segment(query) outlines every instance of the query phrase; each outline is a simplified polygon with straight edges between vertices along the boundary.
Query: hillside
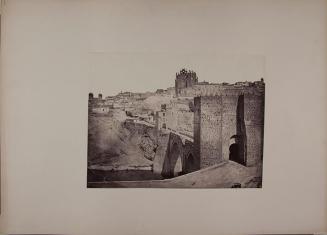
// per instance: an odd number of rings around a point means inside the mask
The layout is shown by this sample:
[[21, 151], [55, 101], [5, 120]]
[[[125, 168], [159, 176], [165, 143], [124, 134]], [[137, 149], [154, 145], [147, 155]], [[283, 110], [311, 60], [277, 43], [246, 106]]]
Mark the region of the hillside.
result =
[[164, 104], [169, 104], [172, 99], [171, 97], [165, 96], [150, 96], [144, 100], [142, 104], [143, 108], [149, 109], [152, 110], [159, 111], [161, 109], [161, 105]]
[[145, 158], [146, 146], [148, 146], [150, 141], [148, 136], [144, 137], [137, 132], [127, 128], [124, 125], [123, 118], [121, 113], [117, 114], [115, 112], [111, 112], [107, 115], [89, 115], [88, 138], [88, 165], [110, 166], [114, 168], [120, 166], [120, 167], [137, 166], [152, 166], [152, 161]]

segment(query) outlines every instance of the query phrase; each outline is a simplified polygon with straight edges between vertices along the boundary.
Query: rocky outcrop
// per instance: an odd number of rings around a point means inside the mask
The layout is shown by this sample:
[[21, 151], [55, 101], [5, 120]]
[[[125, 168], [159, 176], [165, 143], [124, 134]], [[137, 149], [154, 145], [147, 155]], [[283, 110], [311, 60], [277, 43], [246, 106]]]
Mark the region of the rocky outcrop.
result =
[[158, 146], [153, 139], [149, 138], [151, 137], [147, 135], [145, 135], [141, 137], [141, 140], [139, 145], [141, 149], [144, 153], [144, 157], [148, 159], [149, 160], [153, 161], [155, 157], [156, 151]]
[[122, 122], [114, 118], [109, 118], [105, 116], [93, 115], [89, 115], [88, 140], [88, 165], [90, 166], [94, 165], [111, 166], [115, 168], [119, 166], [127, 167], [134, 166], [151, 166], [153, 162], [144, 157], [144, 152], [140, 147], [142, 136], [147, 132], [140, 126], [134, 127], [126, 125]]
[[149, 160], [153, 161], [155, 157], [156, 152], [158, 145], [156, 141], [156, 135], [155, 130], [153, 127], [149, 126], [139, 123], [129, 122], [125, 122], [123, 126], [130, 132], [130, 137], [129, 135], [130, 140], [138, 146], [140, 151], [142, 152], [144, 157]]

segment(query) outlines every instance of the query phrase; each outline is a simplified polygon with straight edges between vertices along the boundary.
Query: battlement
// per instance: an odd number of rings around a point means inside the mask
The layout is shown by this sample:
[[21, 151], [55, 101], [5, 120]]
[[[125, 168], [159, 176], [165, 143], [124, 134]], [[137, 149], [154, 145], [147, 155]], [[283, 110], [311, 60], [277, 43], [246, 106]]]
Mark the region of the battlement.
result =
[[99, 93], [97, 98], [93, 96], [95, 95], [93, 93], [89, 93], [89, 100], [102, 100], [103, 98], [102, 94], [100, 93]]
[[194, 71], [183, 69], [178, 73], [176, 73], [175, 86], [175, 92], [177, 97], [183, 89], [192, 87], [197, 84], [198, 84], [198, 79], [197, 75]]
[[194, 81], [196, 83], [198, 82], [198, 78], [196, 72], [195, 72], [191, 70], [182, 69], [179, 73], [176, 73], [176, 79], [183, 79], [185, 80], [190, 79]]
[[189, 97], [204, 96], [223, 95], [229, 93], [242, 93], [259, 94], [263, 93], [265, 88], [265, 83], [262, 77], [259, 81], [249, 82], [251, 81], [238, 82], [230, 84], [225, 82], [221, 83], [211, 83], [206, 81], [198, 82], [198, 77], [195, 72], [190, 70], [183, 69], [178, 73], [176, 73], [175, 86], [175, 97]]

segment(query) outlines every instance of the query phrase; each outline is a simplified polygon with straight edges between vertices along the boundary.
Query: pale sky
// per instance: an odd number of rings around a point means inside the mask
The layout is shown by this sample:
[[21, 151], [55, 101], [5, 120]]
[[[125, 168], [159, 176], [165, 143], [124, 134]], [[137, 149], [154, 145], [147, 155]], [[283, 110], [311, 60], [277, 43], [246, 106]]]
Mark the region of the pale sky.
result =
[[[87, 45], [89, 74], [89, 91], [96, 93], [101, 92], [104, 96], [116, 94], [121, 91], [143, 92], [148, 91], [154, 91], [159, 88], [166, 88], [174, 85], [175, 74], [183, 67], [193, 70], [197, 73], [200, 81], [205, 80], [212, 82], [254, 81], [264, 77], [266, 50], [267, 46], [263, 38], [269, 39], [271, 35], [271, 27], [259, 20], [268, 18], [267, 22], [276, 22], [276, 16], [270, 14], [271, 8], [265, 3], [222, 1], [198, 0], [182, 1], [149, 1], [145, 0], [142, 4], [131, 1], [100, 1], [85, 1], [87, 13], [81, 17], [88, 19], [80, 25], [81, 29], [86, 32], [85, 40]], [[281, 34], [278, 42], [283, 43], [285, 39]], [[268, 11], [262, 12], [263, 4]]]
[[190, 69], [196, 72], [200, 81], [205, 81], [217, 83], [226, 82], [233, 83], [239, 81], [255, 81], [264, 78], [264, 56], [257, 55], [207, 54], [183, 54], [143, 53], [90, 53], [89, 56], [90, 67], [89, 72], [89, 90], [95, 94], [101, 93], [105, 96], [114, 95], [121, 91], [143, 92], [150, 91], [154, 91], [160, 88], [165, 89], [174, 85], [175, 74], [183, 68]]

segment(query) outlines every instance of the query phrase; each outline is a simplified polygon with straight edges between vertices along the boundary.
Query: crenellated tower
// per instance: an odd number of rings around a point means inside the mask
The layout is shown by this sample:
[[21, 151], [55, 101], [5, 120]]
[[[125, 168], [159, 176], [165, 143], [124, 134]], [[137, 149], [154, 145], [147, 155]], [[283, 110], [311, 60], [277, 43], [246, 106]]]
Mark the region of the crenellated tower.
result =
[[196, 84], [198, 83], [198, 79], [197, 75], [194, 71], [183, 69], [178, 73], [176, 73], [175, 86], [176, 97], [177, 95], [178, 97], [181, 93], [181, 90], [185, 88], [191, 87]]

